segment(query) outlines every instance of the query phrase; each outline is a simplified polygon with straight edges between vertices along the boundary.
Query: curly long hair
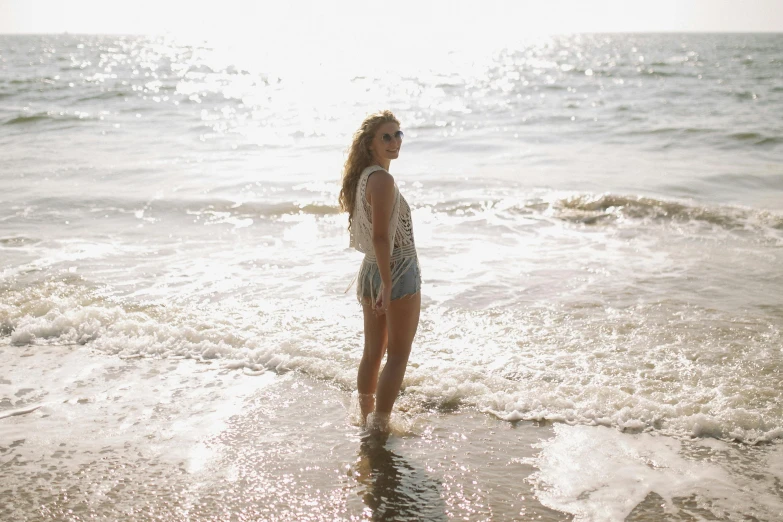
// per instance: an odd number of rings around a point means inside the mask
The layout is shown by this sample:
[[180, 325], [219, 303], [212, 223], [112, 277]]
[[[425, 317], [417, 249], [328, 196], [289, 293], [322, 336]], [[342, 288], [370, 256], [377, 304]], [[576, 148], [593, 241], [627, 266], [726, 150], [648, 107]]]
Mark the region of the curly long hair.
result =
[[364, 169], [374, 163], [370, 149], [371, 143], [379, 126], [385, 123], [392, 122], [399, 125], [399, 121], [389, 109], [368, 115], [354, 134], [342, 174], [342, 186], [339, 197], [340, 211], [348, 212], [349, 216], [348, 230], [351, 228], [353, 214], [356, 203], [356, 192], [359, 179]]

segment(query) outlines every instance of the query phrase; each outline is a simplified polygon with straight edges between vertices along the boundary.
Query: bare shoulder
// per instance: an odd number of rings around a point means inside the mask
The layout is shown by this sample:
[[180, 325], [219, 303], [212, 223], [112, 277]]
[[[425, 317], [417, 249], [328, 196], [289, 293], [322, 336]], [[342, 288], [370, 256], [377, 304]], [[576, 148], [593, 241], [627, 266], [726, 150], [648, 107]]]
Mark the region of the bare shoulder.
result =
[[379, 194], [393, 190], [394, 186], [394, 179], [392, 175], [385, 170], [381, 169], [382, 170], [377, 170], [369, 175], [367, 182], [367, 192], [369, 197], [372, 197], [372, 194]]

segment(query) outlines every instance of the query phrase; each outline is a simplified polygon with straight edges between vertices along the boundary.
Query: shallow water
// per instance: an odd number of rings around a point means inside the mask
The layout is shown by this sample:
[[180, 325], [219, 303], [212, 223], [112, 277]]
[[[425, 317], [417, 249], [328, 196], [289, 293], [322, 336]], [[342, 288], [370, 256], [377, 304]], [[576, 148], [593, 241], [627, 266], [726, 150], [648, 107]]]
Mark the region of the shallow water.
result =
[[360, 440], [360, 429], [351, 423], [350, 395], [326, 383], [304, 379], [298, 374], [253, 376], [207, 363], [116, 358], [97, 355], [84, 348], [58, 346], [39, 349], [4, 348], [3, 356], [16, 382], [0, 384], [13, 401], [36, 401], [37, 410], [2, 419], [0, 450], [3, 459], [0, 515], [11, 520], [165, 519], [258, 520], [442, 520], [458, 517], [511, 519], [517, 514], [544, 516], [543, 520], [564, 520], [564, 516], [532, 500], [532, 485], [524, 482], [534, 468], [513, 455], [529, 454], [539, 438], [551, 435], [551, 427], [516, 427], [474, 412], [459, 413], [460, 427], [455, 427], [449, 415], [431, 414], [424, 418], [395, 421], [395, 432], [385, 446]]
[[0, 382], [6, 409], [0, 421], [1, 480], [0, 515], [10, 520], [179, 520], [185, 518], [220, 520], [544, 520], [744, 520], [775, 520], [779, 514], [781, 446], [750, 446], [707, 438], [679, 440], [652, 433], [628, 434], [608, 427], [526, 422], [504, 422], [468, 408], [449, 412], [399, 410], [386, 445], [362, 438], [350, 395], [330, 383], [309, 379], [296, 372], [279, 375], [237, 371], [220, 363], [142, 358], [119, 359], [74, 346], [4, 347], [1, 352], [11, 378]]

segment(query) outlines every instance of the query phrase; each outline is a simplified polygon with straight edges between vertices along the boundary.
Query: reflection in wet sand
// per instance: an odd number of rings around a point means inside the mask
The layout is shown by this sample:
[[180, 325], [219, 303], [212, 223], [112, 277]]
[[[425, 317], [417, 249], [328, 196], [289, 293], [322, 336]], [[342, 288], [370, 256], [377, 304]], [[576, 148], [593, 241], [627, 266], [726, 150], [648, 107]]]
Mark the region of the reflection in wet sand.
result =
[[408, 460], [387, 448], [384, 440], [374, 437], [368, 437], [362, 440], [355, 469], [355, 476], [363, 488], [360, 493], [373, 521], [388, 521], [425, 520], [430, 521], [447, 520], [446, 507], [441, 497], [441, 483], [424, 472], [424, 470], [415, 468]]

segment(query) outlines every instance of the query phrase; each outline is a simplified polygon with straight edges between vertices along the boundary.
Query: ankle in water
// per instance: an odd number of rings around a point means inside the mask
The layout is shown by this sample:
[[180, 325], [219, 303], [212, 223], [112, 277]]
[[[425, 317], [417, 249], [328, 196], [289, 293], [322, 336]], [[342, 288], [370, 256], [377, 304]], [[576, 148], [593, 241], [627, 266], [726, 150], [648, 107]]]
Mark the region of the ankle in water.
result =
[[375, 395], [370, 393], [366, 394], [358, 392], [356, 389], [352, 394], [349, 409], [349, 417], [352, 424], [363, 427], [366, 426], [366, 416], [374, 410], [375, 402]]
[[378, 411], [368, 414], [366, 426], [369, 431], [388, 433], [390, 430], [389, 426], [390, 420], [390, 412], [376, 412]]
[[361, 405], [372, 404], [374, 407], [375, 396], [376, 395], [371, 393], [367, 394], [363, 393], [358, 393], [358, 400]]

